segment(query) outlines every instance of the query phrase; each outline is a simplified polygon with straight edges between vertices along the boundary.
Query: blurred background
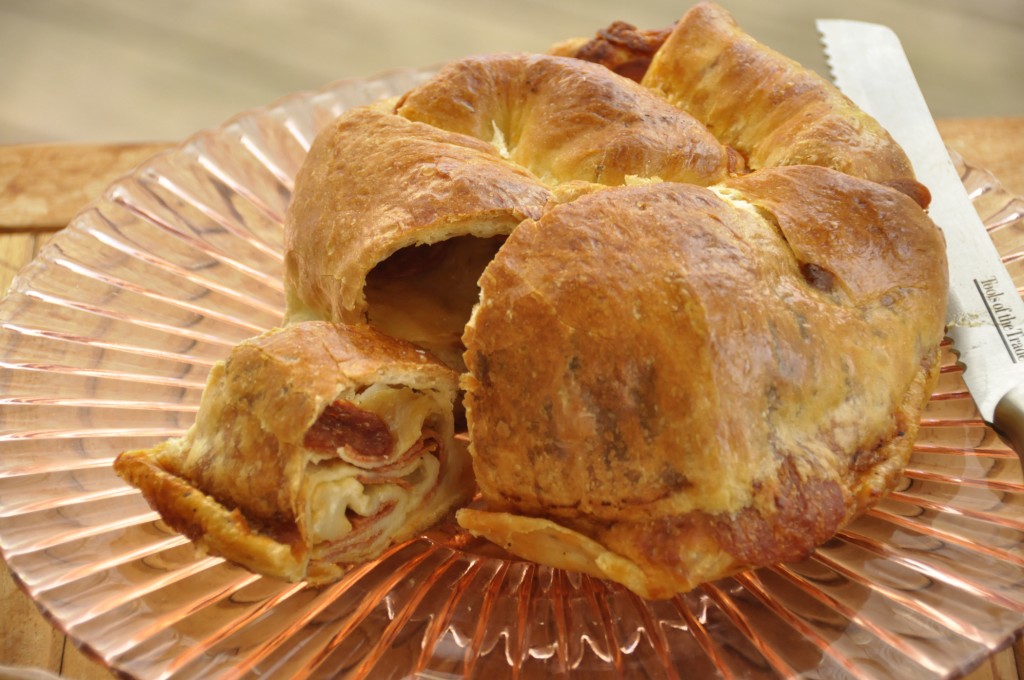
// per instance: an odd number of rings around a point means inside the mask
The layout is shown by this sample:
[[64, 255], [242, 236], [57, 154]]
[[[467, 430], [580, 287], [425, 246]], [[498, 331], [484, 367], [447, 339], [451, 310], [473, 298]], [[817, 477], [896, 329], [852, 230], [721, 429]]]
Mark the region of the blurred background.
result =
[[[391, 68], [432, 64], [474, 53], [493, 51], [541, 51], [566, 37], [588, 35], [618, 18], [648, 29], [670, 25], [693, 3], [689, 0], [384, 0], [175, 0], [0, 0], [0, 143], [176, 141], [238, 113], [296, 91], [317, 88], [339, 79], [370, 76]], [[812, 20], [816, 17], [842, 17], [885, 23], [900, 34], [935, 117], [1024, 115], [1024, 0], [720, 0], [750, 34], [824, 74], [825, 67]]]

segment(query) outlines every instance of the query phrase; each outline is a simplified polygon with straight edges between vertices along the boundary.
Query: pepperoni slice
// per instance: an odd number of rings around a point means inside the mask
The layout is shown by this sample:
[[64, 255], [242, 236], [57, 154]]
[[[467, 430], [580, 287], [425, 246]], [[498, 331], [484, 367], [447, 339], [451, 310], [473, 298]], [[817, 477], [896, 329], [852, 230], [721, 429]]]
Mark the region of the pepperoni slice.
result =
[[343, 446], [349, 447], [362, 456], [374, 458], [385, 457], [391, 453], [395, 445], [395, 438], [387, 424], [381, 417], [374, 413], [344, 401], [335, 401], [326, 407], [321, 415], [305, 434], [303, 443], [306, 448], [323, 453], [333, 452]]

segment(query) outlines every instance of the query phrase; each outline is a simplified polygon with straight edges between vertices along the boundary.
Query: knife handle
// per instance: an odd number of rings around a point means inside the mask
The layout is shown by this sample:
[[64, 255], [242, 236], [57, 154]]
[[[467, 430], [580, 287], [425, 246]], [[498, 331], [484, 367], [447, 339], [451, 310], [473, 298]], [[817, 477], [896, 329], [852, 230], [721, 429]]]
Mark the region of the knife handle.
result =
[[1006, 438], [1024, 462], [1024, 382], [1014, 387], [1002, 397], [995, 407], [993, 418], [993, 424], [996, 430]]

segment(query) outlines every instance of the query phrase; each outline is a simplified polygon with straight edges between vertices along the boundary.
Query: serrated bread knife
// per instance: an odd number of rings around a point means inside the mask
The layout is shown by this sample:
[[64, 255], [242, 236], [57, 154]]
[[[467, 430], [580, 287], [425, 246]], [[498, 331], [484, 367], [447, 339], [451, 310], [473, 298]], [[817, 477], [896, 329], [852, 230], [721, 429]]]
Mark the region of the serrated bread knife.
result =
[[897, 36], [889, 27], [856, 21], [823, 19], [817, 22], [834, 82], [842, 92], [885, 127], [910, 157], [918, 180], [930, 190], [933, 199], [927, 212], [945, 234], [949, 264], [950, 288], [946, 329], [964, 366], [964, 379], [982, 417], [1008, 439], [1020, 456], [1024, 442], [1024, 304], [970, 200], [943, 143]]

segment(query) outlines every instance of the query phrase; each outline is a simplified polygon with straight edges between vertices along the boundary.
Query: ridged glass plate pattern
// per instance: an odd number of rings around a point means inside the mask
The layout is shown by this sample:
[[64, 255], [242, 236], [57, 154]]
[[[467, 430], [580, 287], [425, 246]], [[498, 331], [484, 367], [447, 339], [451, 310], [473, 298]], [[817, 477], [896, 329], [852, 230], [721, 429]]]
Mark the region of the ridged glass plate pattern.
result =
[[[318, 128], [349, 107], [404, 91], [429, 75], [427, 70], [395, 72], [372, 80], [343, 82], [248, 112], [142, 165], [75, 218], [17, 278], [0, 311], [0, 548], [14, 575], [52, 621], [88, 652], [122, 675], [144, 678], [332, 677], [417, 678], [716, 678], [926, 678], [950, 676], [970, 669], [1024, 627], [1024, 489], [1018, 457], [980, 420], [963, 382], [953, 347], [946, 346], [939, 388], [924, 414], [920, 440], [899, 489], [805, 561], [744, 574], [665, 601], [645, 601], [612, 584], [507, 558], [448, 523], [317, 590], [265, 579], [199, 551], [168, 527], [110, 468], [118, 452], [182, 433], [192, 422], [208, 370], [233, 344], [278, 323], [282, 310], [282, 222], [295, 175]], [[966, 186], [1017, 283], [1024, 281], [1024, 205], [984, 172], [960, 164]]]

